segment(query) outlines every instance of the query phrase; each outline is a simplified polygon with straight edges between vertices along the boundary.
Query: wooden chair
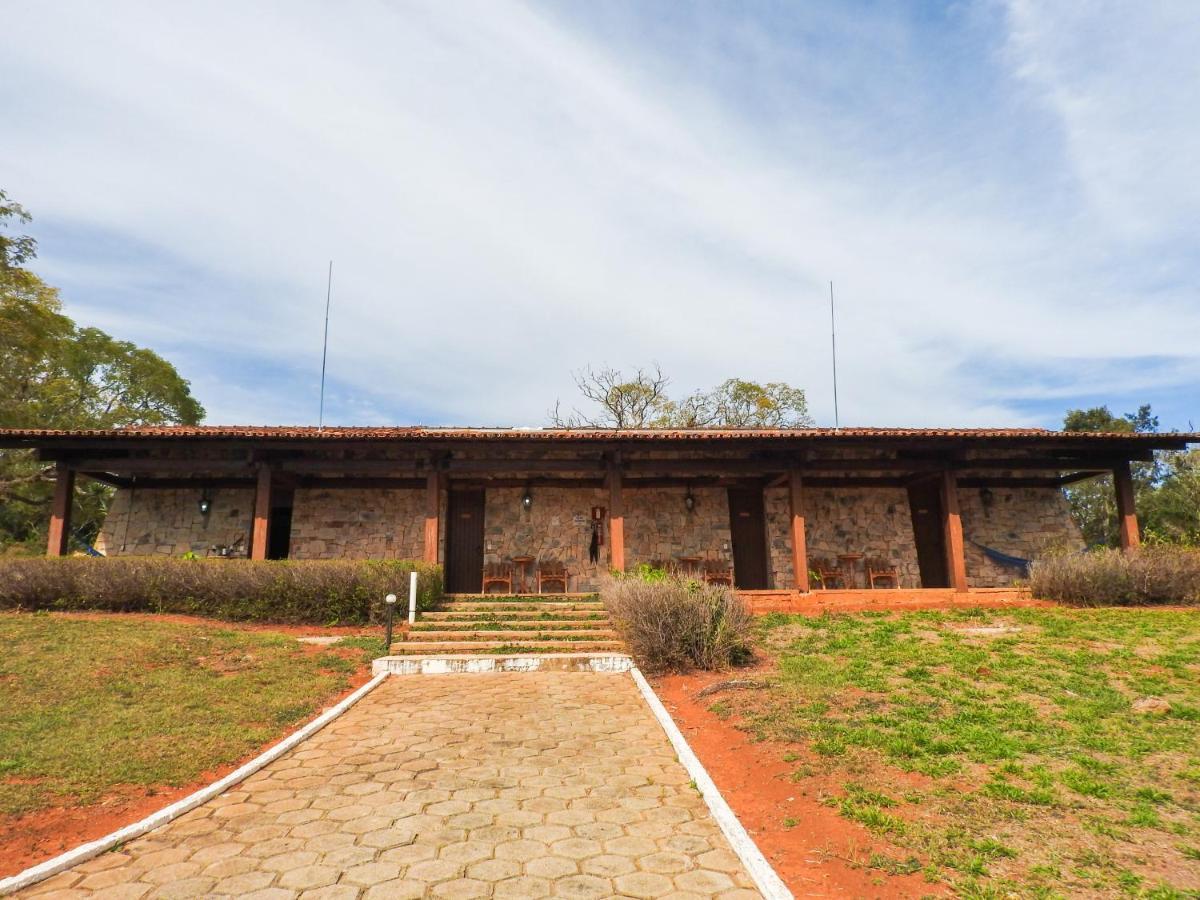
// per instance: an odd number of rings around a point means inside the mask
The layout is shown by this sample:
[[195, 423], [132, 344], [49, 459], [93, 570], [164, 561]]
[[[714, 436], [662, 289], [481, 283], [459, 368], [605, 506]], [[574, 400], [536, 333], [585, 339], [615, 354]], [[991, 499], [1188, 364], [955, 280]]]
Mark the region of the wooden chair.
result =
[[568, 592], [569, 573], [564, 563], [556, 560], [549, 560], [538, 564], [537, 571], [537, 592], [541, 595], [545, 584], [560, 584], [564, 594]]
[[874, 590], [877, 580], [890, 580], [893, 588], [899, 588], [899, 570], [897, 565], [878, 557], [868, 557], [864, 562], [869, 587]]
[[847, 583], [845, 573], [836, 563], [824, 558], [813, 558], [810, 562], [811, 569], [816, 575], [822, 589], [830, 589], [833, 582], [840, 587], [845, 588]]
[[732, 567], [729, 563], [718, 560], [705, 560], [702, 565], [702, 576], [704, 581], [709, 584], [724, 584], [733, 587], [733, 572]]
[[499, 585], [504, 587], [504, 593], [513, 594], [514, 565], [510, 562], [485, 563], [483, 574], [482, 585], [482, 593], [487, 594], [490, 586]]

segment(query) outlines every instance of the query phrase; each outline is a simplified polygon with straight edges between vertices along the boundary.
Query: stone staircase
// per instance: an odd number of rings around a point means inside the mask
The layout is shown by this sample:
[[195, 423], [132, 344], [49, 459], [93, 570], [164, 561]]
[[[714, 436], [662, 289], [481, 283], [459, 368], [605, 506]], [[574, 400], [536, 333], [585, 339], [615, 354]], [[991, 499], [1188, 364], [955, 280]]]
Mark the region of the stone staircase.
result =
[[393, 656], [497, 655], [502, 656], [524, 656], [542, 654], [579, 654], [622, 653], [624, 649], [601, 602], [595, 595], [554, 595], [495, 595], [450, 597], [434, 611], [424, 613], [390, 648]]

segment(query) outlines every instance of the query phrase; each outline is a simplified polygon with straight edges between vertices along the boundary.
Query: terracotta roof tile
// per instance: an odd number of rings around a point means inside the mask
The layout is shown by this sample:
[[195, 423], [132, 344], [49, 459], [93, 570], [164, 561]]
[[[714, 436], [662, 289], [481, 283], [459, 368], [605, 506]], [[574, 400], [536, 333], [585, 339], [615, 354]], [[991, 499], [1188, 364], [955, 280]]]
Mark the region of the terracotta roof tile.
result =
[[135, 426], [113, 429], [58, 430], [50, 429], [0, 429], [0, 441], [52, 442], [69, 438], [108, 439], [146, 438], [225, 439], [337, 441], [342, 440], [375, 441], [414, 440], [543, 441], [589, 442], [618, 440], [639, 441], [692, 441], [770, 439], [890, 439], [919, 438], [986, 441], [996, 439], [1092, 441], [1114, 441], [1148, 443], [1200, 443], [1200, 433], [1133, 434], [1129, 433], [1061, 432], [1037, 428], [863, 428], [731, 429], [628, 429], [480, 428], [415, 426], [391, 427], [239, 426], [199, 425], [195, 426]]

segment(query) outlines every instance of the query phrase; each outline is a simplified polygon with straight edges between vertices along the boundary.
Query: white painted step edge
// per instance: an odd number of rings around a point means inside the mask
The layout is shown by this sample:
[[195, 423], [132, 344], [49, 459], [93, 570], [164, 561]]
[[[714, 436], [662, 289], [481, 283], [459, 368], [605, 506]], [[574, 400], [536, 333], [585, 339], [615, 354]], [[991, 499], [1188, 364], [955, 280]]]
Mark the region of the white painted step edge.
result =
[[377, 674], [368, 682], [301, 728], [247, 763], [215, 782], [136, 822], [0, 881], [0, 896], [6, 895], [39, 882], [168, 823], [229, 789], [291, 750], [341, 715], [385, 680], [388, 674]]
[[766, 900], [793, 900], [794, 896], [764, 856], [735, 815], [664, 706], [640, 671], [635, 667], [629, 670], [642, 695], [671, 742], [679, 759], [696, 785], [718, 825]]

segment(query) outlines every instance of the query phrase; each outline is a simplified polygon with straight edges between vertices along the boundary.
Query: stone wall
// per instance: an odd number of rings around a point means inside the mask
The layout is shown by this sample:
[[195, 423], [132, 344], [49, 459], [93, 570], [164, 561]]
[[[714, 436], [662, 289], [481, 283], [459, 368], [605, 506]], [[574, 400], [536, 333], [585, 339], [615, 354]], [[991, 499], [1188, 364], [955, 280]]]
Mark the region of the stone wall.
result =
[[692, 490], [695, 506], [689, 513], [685, 505], [686, 487], [673, 488], [624, 490], [626, 559], [627, 567], [654, 561], [672, 562], [681, 556], [694, 556], [729, 561], [730, 553], [725, 549], [731, 540], [728, 495], [724, 488], [698, 487]]
[[[365, 558], [422, 558], [425, 491], [321, 488], [295, 491], [290, 556], [300, 559]], [[229, 489], [211, 491], [212, 508], [207, 518], [198, 512], [198, 489], [148, 489], [116, 491], [96, 546], [108, 555], [181, 555], [189, 551], [203, 555], [212, 544], [230, 544], [241, 535], [248, 547], [253, 511], [253, 490]], [[572, 590], [594, 591], [609, 564], [610, 539], [607, 518], [599, 565], [588, 561], [591, 507], [610, 505], [605, 489], [534, 488], [532, 509], [525, 511], [520, 502], [523, 488], [491, 488], [485, 494], [485, 558], [492, 562], [522, 555], [565, 561], [575, 577]], [[968, 581], [973, 588], [1009, 586], [1018, 572], [990, 561], [977, 543], [1015, 557], [1032, 558], [1052, 547], [1084, 547], [1061, 490], [1047, 488], [993, 489], [987, 504], [980, 490], [963, 488], [959, 491], [964, 530]], [[853, 552], [889, 559], [900, 567], [901, 588], [921, 587], [907, 495], [903, 489], [814, 489], [805, 489], [807, 540], [809, 559]], [[723, 488], [694, 488], [695, 508], [689, 514], [684, 505], [685, 487], [625, 490], [626, 566], [687, 555], [728, 558], [722, 549], [730, 539], [727, 494]], [[787, 488], [769, 488], [764, 495], [771, 585], [779, 589], [793, 585]], [[443, 513], [438, 557], [444, 559], [445, 517]], [[856, 572], [859, 585], [865, 581], [860, 564]]]
[[970, 587], [994, 587], [1007, 586], [1020, 575], [1019, 571], [993, 562], [978, 545], [983, 545], [1011, 556], [1032, 560], [1049, 549], [1084, 549], [1085, 543], [1081, 532], [1071, 516], [1065, 494], [1058, 488], [991, 489], [989, 502], [984, 502], [985, 493], [981, 490], [959, 488], [959, 499], [964, 533], [967, 576]]
[[299, 559], [373, 558], [378, 559], [421, 559], [424, 551], [425, 492], [421, 490], [339, 489], [317, 488], [295, 490], [290, 549], [289, 556]]
[[601, 489], [541, 488], [532, 489], [533, 506], [526, 511], [521, 504], [524, 488], [489, 488], [485, 494], [485, 562], [496, 562], [527, 555], [537, 559], [563, 561], [574, 578], [571, 591], [589, 591], [597, 589], [601, 577], [608, 569], [608, 544], [607, 523], [599, 564], [591, 565], [588, 553], [591, 535], [590, 513], [592, 506], [608, 506], [607, 492]]
[[[804, 492], [807, 552], [810, 560], [823, 557], [834, 562], [838, 553], [855, 553], [882, 558], [899, 566], [901, 587], [920, 587], [920, 577], [906, 490], [895, 488], [846, 488], [840, 489], [806, 488]], [[791, 588], [793, 577], [789, 493], [786, 487], [767, 489], [765, 499], [772, 583], [775, 588]], [[865, 587], [865, 575], [861, 561], [855, 568], [855, 584]]]
[[114, 493], [104, 522], [96, 542], [96, 548], [107, 555], [157, 555], [180, 556], [188, 552], [204, 556], [211, 545], [230, 545], [241, 536], [243, 553], [248, 552], [252, 524], [254, 491], [247, 489], [222, 489], [209, 491], [212, 508], [207, 516], [200, 515], [198, 503], [202, 493], [199, 489], [120, 489]]

